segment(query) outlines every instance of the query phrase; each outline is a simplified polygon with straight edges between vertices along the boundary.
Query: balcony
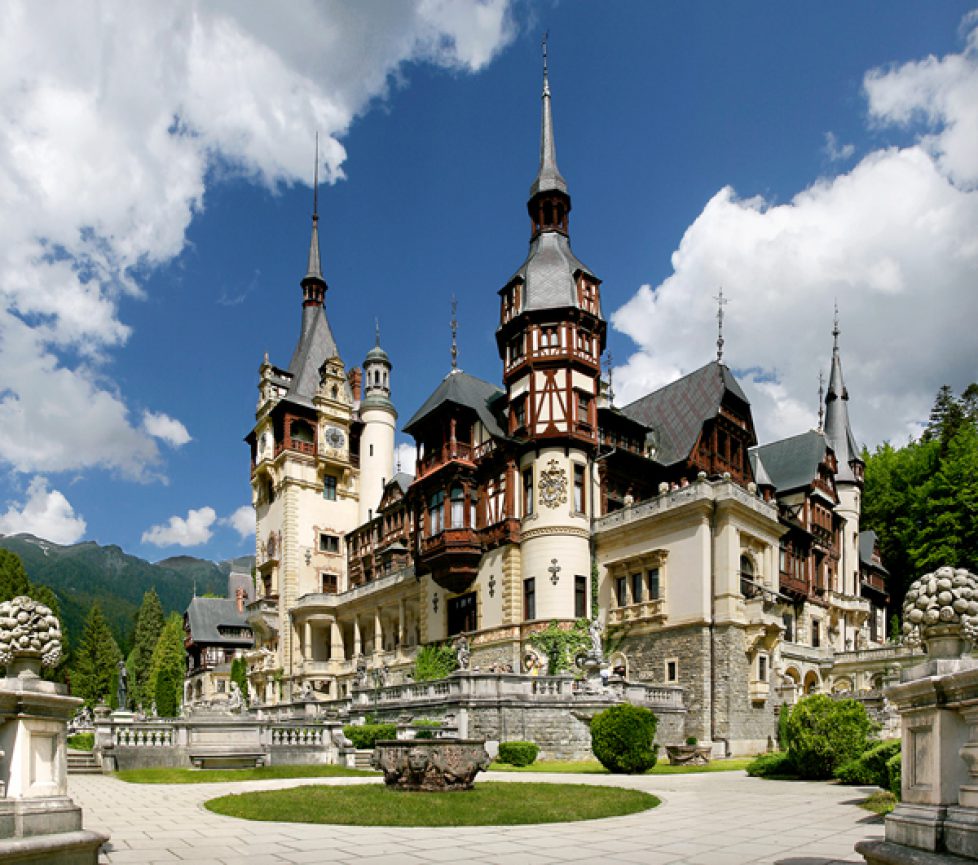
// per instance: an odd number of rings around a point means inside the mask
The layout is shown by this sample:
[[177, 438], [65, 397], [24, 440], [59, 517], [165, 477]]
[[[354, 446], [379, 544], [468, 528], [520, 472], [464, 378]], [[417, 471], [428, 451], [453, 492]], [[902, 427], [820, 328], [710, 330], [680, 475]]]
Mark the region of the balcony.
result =
[[627, 623], [657, 623], [665, 620], [664, 600], [660, 598], [609, 609], [607, 615], [607, 625], [619, 625]]
[[419, 462], [419, 473], [416, 481], [434, 472], [443, 466], [451, 462], [462, 462], [470, 465], [474, 465], [478, 448], [464, 442], [448, 442], [441, 447], [425, 453], [424, 457]]
[[749, 682], [748, 691], [749, 700], [753, 703], [763, 703], [768, 699], [770, 691], [770, 685], [768, 681], [754, 680]]
[[779, 577], [779, 585], [781, 593], [801, 599], [807, 598], [810, 593], [810, 586], [807, 580], [803, 578], [799, 578], [782, 571]]
[[507, 543], [518, 543], [520, 539], [520, 520], [515, 518], [508, 518], [489, 526], [478, 530], [477, 534], [480, 542], [487, 549], [492, 549]]
[[857, 596], [848, 595], [831, 591], [826, 593], [826, 600], [830, 607], [846, 613], [856, 614], [864, 618], [869, 616], [870, 610], [870, 605], [868, 599]]
[[278, 632], [279, 609], [278, 596], [274, 595], [256, 600], [247, 605], [247, 622], [257, 636], [266, 639]]
[[437, 534], [421, 538], [418, 568], [421, 573], [430, 572], [434, 581], [440, 586], [450, 592], [457, 593], [467, 590], [476, 577], [482, 553], [482, 548], [475, 530], [470, 528], [448, 528]]
[[865, 588], [875, 591], [883, 595], [888, 595], [885, 579], [882, 574], [874, 573], [864, 573], [861, 577], [861, 585]]

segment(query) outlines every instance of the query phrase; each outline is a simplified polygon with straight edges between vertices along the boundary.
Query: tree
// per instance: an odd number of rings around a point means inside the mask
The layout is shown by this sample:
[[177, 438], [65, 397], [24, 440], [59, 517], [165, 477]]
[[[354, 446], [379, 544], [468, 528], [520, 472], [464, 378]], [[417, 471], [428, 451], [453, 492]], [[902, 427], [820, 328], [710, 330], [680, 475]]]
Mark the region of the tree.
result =
[[136, 618], [132, 649], [128, 658], [128, 667], [132, 708], [141, 705], [148, 709], [154, 698], [154, 694], [150, 692], [149, 685], [153, 652], [163, 630], [165, 622], [162, 606], [155, 590], [152, 588], [145, 593]]
[[186, 663], [185, 658], [183, 624], [181, 616], [177, 613], [172, 613], [166, 622], [152, 654], [149, 684], [160, 717], [176, 717], [181, 703], [183, 678]]
[[117, 667], [121, 657], [121, 653], [97, 602], [90, 608], [79, 644], [73, 656], [72, 675], [72, 688], [74, 695], [83, 698], [87, 706], [92, 707], [103, 699], [113, 706], [116, 697], [114, 684], [117, 680]]

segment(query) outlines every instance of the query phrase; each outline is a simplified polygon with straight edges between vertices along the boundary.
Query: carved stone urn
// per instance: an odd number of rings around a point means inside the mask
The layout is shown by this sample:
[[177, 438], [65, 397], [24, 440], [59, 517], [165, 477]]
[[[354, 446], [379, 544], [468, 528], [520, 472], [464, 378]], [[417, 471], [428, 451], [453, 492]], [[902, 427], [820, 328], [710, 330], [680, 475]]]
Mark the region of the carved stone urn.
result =
[[932, 659], [951, 659], [961, 657], [968, 641], [975, 643], [978, 638], [978, 577], [963, 568], [945, 566], [919, 578], [911, 584], [905, 597], [903, 608], [904, 620], [903, 629], [905, 642], [912, 645], [922, 641]]
[[426, 740], [392, 740], [376, 742], [371, 762], [374, 767], [383, 771], [385, 783], [390, 787], [401, 790], [434, 792], [466, 790], [471, 789], [478, 772], [487, 768], [490, 760], [483, 740], [445, 738]]

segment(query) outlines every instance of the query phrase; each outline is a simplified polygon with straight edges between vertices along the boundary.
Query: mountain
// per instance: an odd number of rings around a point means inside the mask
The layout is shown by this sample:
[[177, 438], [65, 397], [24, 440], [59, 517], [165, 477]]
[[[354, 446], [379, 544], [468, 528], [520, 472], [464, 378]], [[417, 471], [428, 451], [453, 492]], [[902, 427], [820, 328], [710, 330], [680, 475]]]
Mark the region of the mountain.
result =
[[92, 541], [63, 546], [26, 534], [0, 536], [0, 546], [18, 554], [32, 583], [47, 585], [57, 594], [71, 647], [79, 638], [90, 607], [97, 600], [122, 648], [131, 638], [135, 616], [144, 593], [154, 586], [166, 613], [185, 610], [195, 592], [199, 595], [210, 593], [225, 596], [227, 589], [227, 577], [232, 568], [249, 572], [254, 564], [252, 556], [217, 563], [188, 556], [171, 557], [155, 564], [126, 553], [116, 545], [102, 546]]

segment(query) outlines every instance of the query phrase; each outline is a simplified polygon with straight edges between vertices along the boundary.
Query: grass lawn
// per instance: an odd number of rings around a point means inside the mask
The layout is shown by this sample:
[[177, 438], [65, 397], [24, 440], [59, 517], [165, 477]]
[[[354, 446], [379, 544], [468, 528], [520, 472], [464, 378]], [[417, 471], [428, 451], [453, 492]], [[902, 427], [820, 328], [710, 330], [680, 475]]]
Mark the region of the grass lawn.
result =
[[156, 768], [125, 770], [115, 773], [115, 777], [126, 782], [152, 784], [182, 784], [298, 778], [329, 777], [378, 777], [377, 772], [359, 770], [333, 765], [274, 765], [259, 768], [241, 769], [208, 769]]
[[[493, 762], [489, 771], [516, 772], [576, 773], [585, 774], [609, 774], [608, 770], [595, 760], [589, 761], [537, 761], [529, 766], [519, 767]], [[718, 760], [714, 760], [703, 766], [674, 766], [669, 764], [667, 760], [661, 760], [646, 774], [655, 775], [687, 774], [744, 770], [753, 759], [752, 757], [743, 757]]]
[[867, 799], [860, 803], [860, 807], [879, 815], [883, 816], [893, 811], [897, 802], [896, 797], [890, 792], [881, 790], [870, 795]]
[[566, 784], [520, 783], [517, 788], [508, 783], [478, 782], [472, 791], [426, 793], [391, 790], [382, 784], [346, 786], [304, 786], [299, 788], [230, 795], [207, 801], [204, 806], [216, 813], [250, 820], [380, 826], [450, 826], [505, 825], [577, 821], [629, 814], [653, 808], [660, 803], [656, 797], [643, 792], [612, 787]]

